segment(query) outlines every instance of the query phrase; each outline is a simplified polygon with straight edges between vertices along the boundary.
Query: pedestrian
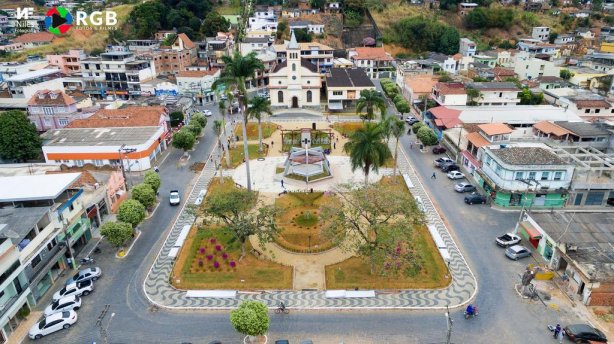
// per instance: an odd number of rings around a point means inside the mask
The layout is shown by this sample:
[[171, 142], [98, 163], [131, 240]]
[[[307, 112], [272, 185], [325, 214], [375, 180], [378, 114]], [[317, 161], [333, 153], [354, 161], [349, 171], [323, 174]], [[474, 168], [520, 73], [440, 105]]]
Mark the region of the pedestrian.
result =
[[284, 188], [285, 188], [284, 185], [284, 181], [285, 180], [281, 179], [281, 187]]
[[336, 142], [333, 142], [333, 149], [336, 149]]
[[156, 167], [155, 165], [154, 170], [156, 173], [159, 173], [159, 169], [157, 165]]
[[436, 179], [436, 174], [437, 173], [433, 172], [431, 178], [432, 179]]
[[410, 142], [410, 149], [413, 149], [413, 143]]
[[557, 338], [559, 343], [563, 343], [564, 333], [563, 331], [559, 331]]
[[558, 339], [558, 336], [561, 331], [561, 325], [559, 324], [557, 324], [555, 328], [553, 333], [553, 337], [556, 339]]
[[271, 148], [274, 144], [274, 141], [271, 141]]

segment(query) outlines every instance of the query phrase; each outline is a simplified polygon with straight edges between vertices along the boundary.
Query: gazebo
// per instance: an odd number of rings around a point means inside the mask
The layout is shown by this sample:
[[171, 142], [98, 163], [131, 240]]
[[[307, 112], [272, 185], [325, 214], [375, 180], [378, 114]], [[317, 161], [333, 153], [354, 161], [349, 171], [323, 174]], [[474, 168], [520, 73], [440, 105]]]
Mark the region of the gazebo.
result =
[[295, 147], [291, 148], [284, 166], [284, 176], [292, 175], [292, 174], [305, 177], [307, 182], [309, 182], [309, 178], [315, 176], [323, 174], [331, 175], [330, 165], [322, 148], [323, 147], [302, 148]]

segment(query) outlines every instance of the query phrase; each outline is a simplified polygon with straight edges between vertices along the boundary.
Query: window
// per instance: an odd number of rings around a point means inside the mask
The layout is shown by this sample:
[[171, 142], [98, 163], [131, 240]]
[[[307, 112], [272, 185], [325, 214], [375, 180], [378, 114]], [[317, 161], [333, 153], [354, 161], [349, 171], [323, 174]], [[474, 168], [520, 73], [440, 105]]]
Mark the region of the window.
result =
[[47, 244], [47, 248], [50, 252], [57, 244], [57, 240], [55, 237], [52, 241]]
[[541, 180], [548, 180], [549, 178], [549, 172], [542, 172], [541, 176]]
[[341, 96], [343, 95], [343, 91], [333, 91], [332, 94], [336, 96]]
[[590, 109], [585, 109], [585, 113], [590, 113]]
[[104, 161], [102, 160], [95, 160], [93, 161], [95, 166], [102, 166], [104, 165]]
[[515, 172], [515, 176], [514, 179], [517, 180], [522, 180], [524, 177], [524, 172]]
[[595, 113], [600, 113], [600, 109], [595, 109]]
[[531, 180], [535, 180], [536, 174], [536, 172], [529, 172], [528, 179]]
[[292, 71], [295, 72], [296, 70], [296, 65], [294, 62], [292, 65]]
[[297, 77], [296, 76], [292, 76], [292, 80], [296, 80]]
[[78, 167], [82, 167], [84, 165], [84, 161], [82, 160], [75, 160], [74, 162]]
[[68, 125], [69, 121], [69, 120], [65, 118], [61, 118], [57, 120], [59, 121], [58, 122], [60, 126], [64, 126]]
[[283, 103], [284, 102], [283, 95], [283, 91], [278, 91], [278, 101], [279, 103]]
[[310, 103], [312, 102], [312, 92], [310, 89], [306, 94], [307, 102]]
[[496, 164], [496, 166], [495, 170], [496, 174], [500, 176], [502, 171], [502, 167], [500, 165]]
[[31, 263], [31, 267], [34, 268], [39, 264], [42, 260], [40, 256], [41, 255], [38, 255], [32, 259]]
[[587, 196], [585, 201], [585, 205], [598, 205], [600, 206], [602, 204], [605, 193], [604, 191], [592, 191], [594, 192], [589, 192]]
[[53, 113], [53, 108], [51, 107], [43, 107], [43, 111], [45, 115], [52, 115]]
[[562, 180], [563, 178], [563, 171], [557, 171], [554, 173], [554, 177], [553, 180]]

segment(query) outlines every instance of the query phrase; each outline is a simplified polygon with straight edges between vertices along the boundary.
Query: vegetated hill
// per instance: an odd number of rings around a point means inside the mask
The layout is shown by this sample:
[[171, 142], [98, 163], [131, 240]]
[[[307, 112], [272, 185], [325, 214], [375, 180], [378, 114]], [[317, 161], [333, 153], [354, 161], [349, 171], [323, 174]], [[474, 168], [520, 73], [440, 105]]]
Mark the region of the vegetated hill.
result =
[[[24, 61], [28, 55], [39, 55], [44, 57], [49, 54], [63, 53], [71, 49], [84, 49], [87, 53], [104, 51], [105, 46], [108, 42], [108, 38], [111, 31], [105, 30], [84, 30], [72, 28], [65, 36], [56, 38], [48, 45], [13, 53], [1, 59], [3, 61]], [[118, 21], [117, 27], [121, 28], [126, 21], [134, 5], [121, 5], [108, 9], [116, 12]]]

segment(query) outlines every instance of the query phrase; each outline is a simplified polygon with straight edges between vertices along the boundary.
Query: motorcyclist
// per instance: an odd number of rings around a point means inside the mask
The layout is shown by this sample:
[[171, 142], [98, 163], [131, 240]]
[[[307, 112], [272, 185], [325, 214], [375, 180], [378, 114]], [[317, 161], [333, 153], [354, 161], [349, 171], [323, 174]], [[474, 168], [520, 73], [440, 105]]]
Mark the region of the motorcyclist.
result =
[[280, 307], [279, 305], [280, 310], [285, 311], [286, 307], [284, 303], [285, 302], [280, 302]]
[[473, 305], [469, 304], [467, 307], [466, 312], [467, 315], [471, 316], [475, 315], [475, 307]]

